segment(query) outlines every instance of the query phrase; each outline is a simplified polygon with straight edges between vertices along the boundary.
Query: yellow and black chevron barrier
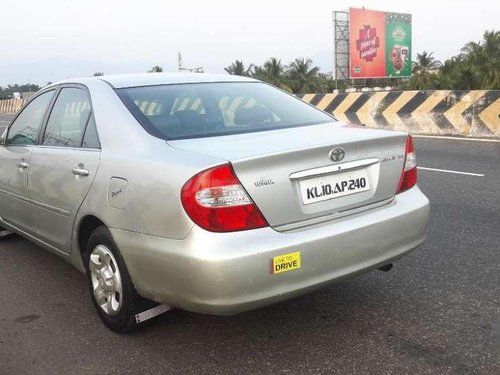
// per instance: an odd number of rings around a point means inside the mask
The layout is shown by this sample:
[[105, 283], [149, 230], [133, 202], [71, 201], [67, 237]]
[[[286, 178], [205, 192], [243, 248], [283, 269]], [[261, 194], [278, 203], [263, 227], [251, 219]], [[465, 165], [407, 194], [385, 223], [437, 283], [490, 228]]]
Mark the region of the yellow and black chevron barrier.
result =
[[[431, 134], [494, 137], [500, 137], [500, 90], [478, 90], [464, 91], [441, 90], [437, 91], [388, 91], [348, 93], [318, 94], [306, 94], [298, 95], [301, 99], [335, 116], [342, 121], [374, 127], [408, 131], [415, 134]], [[26, 103], [27, 99], [12, 99], [8, 100], [0, 100], [0, 113], [15, 113]], [[255, 104], [255, 100], [241, 97], [234, 99], [231, 103], [221, 102], [224, 106], [237, 108], [242, 107], [250, 107]], [[175, 104], [180, 109], [202, 110], [201, 102], [194, 100], [183, 100]], [[152, 114], [160, 108], [156, 103], [138, 103], [146, 112]]]
[[[10, 99], [8, 100], [0, 100], [0, 113], [11, 114], [15, 114], [27, 103], [28, 99]], [[82, 110], [89, 109], [88, 106], [89, 104], [85, 102], [81, 102], [77, 103], [70, 103], [66, 108], [66, 114], [79, 114]], [[82, 108], [85, 106], [87, 108]]]
[[480, 90], [464, 91], [440, 90], [438, 91], [398, 91], [320, 94], [311, 94], [297, 95], [303, 100], [333, 115], [342, 121], [374, 127], [408, 131], [412, 133], [492, 137], [500, 137], [500, 90]]
[[22, 108], [22, 107], [27, 101], [27, 99], [10, 99], [6, 100], [0, 100], [0, 113], [10, 114], [14, 114], [15, 113]]

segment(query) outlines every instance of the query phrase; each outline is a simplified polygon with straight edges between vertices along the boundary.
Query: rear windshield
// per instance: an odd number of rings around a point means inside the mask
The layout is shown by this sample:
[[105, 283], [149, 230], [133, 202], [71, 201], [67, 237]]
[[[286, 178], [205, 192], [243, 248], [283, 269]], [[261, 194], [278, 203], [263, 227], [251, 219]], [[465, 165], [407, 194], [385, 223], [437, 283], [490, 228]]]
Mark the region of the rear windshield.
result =
[[257, 82], [228, 82], [226, 83], [205, 83], [150, 86], [117, 89], [118, 95], [139, 122], [150, 134], [163, 139], [181, 139], [253, 132], [311, 125], [335, 121], [334, 118], [318, 110], [296, 98], [266, 84]]

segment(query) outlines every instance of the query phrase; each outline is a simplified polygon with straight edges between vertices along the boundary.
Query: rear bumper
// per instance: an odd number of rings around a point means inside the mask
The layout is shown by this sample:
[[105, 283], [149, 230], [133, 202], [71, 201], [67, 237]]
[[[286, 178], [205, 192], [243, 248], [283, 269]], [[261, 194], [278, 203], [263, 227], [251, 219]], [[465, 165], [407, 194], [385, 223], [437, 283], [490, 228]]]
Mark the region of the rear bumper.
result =
[[[110, 230], [123, 256], [132, 279], [139, 293], [145, 297], [191, 311], [211, 314], [226, 315], [253, 309], [293, 297], [330, 283], [374, 269], [406, 254], [424, 241], [429, 212], [429, 201], [416, 187], [396, 196], [394, 202], [382, 207], [298, 231], [281, 233], [269, 228], [230, 233], [210, 233], [195, 226], [189, 235], [184, 240], [174, 240], [115, 229]], [[271, 260], [274, 256], [301, 251], [301, 269], [277, 274], [270, 273]]]

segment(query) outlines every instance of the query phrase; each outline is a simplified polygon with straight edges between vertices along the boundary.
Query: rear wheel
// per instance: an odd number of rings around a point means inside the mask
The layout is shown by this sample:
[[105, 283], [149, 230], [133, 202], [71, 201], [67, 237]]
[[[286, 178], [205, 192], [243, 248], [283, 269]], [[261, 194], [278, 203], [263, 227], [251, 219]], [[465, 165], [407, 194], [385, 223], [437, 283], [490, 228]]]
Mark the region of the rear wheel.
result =
[[149, 307], [154, 306], [153, 302], [144, 299], [138, 295], [132, 283], [125, 264], [107, 228], [102, 226], [93, 231], [88, 241], [84, 258], [91, 298], [96, 310], [104, 324], [110, 329], [118, 333], [126, 333], [136, 329], [138, 325], [135, 320], [135, 315]]

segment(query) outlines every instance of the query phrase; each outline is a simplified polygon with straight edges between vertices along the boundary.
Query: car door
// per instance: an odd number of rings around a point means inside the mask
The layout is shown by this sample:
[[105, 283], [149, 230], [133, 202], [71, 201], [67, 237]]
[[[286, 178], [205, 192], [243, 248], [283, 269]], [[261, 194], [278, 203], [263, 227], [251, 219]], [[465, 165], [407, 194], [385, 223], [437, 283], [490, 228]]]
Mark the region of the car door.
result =
[[45, 117], [56, 90], [52, 89], [41, 93], [31, 100], [14, 120], [0, 142], [0, 221], [32, 235], [35, 231], [27, 187], [28, 181], [28, 171], [32, 149], [37, 141]]
[[61, 251], [69, 253], [71, 249], [71, 242], [72, 230], [76, 214], [88, 192], [97, 171], [100, 155], [100, 149], [88, 91], [84, 87], [76, 86], [63, 86], [58, 93], [49, 116], [39, 145], [32, 150], [28, 180], [28, 190], [33, 212], [33, 219], [37, 228], [37, 237]]

